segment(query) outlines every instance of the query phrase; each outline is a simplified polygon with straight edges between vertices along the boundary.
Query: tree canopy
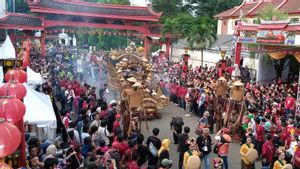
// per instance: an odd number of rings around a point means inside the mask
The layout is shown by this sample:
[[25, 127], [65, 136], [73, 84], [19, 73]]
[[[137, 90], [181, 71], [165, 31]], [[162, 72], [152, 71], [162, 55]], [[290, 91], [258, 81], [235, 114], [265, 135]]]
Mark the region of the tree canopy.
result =
[[188, 11], [184, 8], [183, 1], [181, 0], [151, 0], [152, 6], [154, 10], [154, 11], [159, 12], [163, 12], [163, 18], [173, 17], [177, 15], [179, 13], [184, 13]]
[[186, 0], [188, 5], [191, 9], [197, 16], [207, 16], [212, 17], [217, 14], [227, 10], [242, 3], [242, 0]]
[[259, 18], [266, 20], [278, 19], [279, 20], [284, 20], [288, 18], [288, 15], [287, 14], [280, 11], [276, 9], [276, 7], [271, 4], [269, 4], [260, 11], [258, 17], [259, 15]]

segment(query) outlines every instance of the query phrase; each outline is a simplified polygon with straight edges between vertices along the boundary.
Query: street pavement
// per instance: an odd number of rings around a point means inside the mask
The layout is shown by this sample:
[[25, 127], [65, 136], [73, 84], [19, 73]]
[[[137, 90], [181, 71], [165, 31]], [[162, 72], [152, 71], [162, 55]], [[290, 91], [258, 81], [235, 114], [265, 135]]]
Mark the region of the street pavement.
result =
[[[170, 122], [173, 116], [179, 116], [183, 118], [185, 125], [185, 126], [189, 126], [191, 129], [190, 136], [197, 138], [197, 136], [195, 133], [195, 129], [198, 123], [199, 117], [193, 115], [189, 117], [185, 117], [186, 112], [178, 107], [179, 106], [172, 104], [170, 104], [162, 110], [160, 111], [163, 118], [150, 121], [147, 122], [149, 127], [149, 130], [146, 129], [145, 122], [142, 123], [142, 133], [143, 133], [145, 137], [145, 142], [148, 137], [148, 136], [152, 135], [152, 129], [158, 127], [160, 130], [159, 138], [162, 140], [165, 138], [170, 138], [172, 144], [173, 140], [172, 133], [170, 130]], [[229, 169], [240, 169], [241, 167], [241, 162], [239, 150], [240, 150], [240, 145], [236, 143], [231, 143], [229, 152], [230, 154], [228, 159], [229, 161]], [[178, 163], [179, 155], [176, 150], [177, 150], [177, 145], [171, 144], [170, 147], [170, 158], [173, 162], [173, 164], [172, 169], [177, 169], [178, 167]], [[256, 162], [256, 169], [260, 169], [261, 167], [260, 162]], [[211, 163], [214, 157], [216, 157], [215, 153], [211, 153], [210, 155], [211, 159]], [[211, 168], [213, 168], [212, 162], [211, 164]], [[211, 135], [213, 139], [213, 137], [215, 136]], [[201, 167], [204, 168], [204, 165]]]

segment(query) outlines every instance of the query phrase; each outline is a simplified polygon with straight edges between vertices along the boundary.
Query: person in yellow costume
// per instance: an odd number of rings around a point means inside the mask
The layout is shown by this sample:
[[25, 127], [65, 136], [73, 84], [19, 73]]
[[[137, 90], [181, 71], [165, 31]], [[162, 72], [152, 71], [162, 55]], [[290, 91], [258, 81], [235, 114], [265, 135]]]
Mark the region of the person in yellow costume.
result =
[[162, 142], [162, 144], [159, 150], [158, 149], [158, 153], [157, 153], [159, 158], [158, 163], [158, 167], [162, 166], [161, 165], [162, 160], [165, 159], [170, 159], [169, 157], [169, 153], [170, 139], [164, 139]]
[[191, 137], [193, 138], [189, 138], [187, 142], [189, 145], [189, 149], [188, 151], [184, 153], [183, 163], [184, 167], [184, 169], [189, 169], [188, 165], [187, 164], [189, 157], [194, 156], [198, 156], [200, 159], [201, 152], [200, 152], [197, 144], [195, 138]]
[[248, 162], [246, 158], [246, 156], [248, 152], [250, 149], [254, 149], [254, 143], [253, 145], [252, 140], [249, 136], [246, 140], [246, 143], [242, 145], [241, 149], [240, 147], [241, 161], [241, 169], [254, 169], [255, 164], [253, 163]]
[[273, 169], [282, 169], [282, 168], [286, 163], [285, 159], [284, 161], [285, 157], [285, 153], [283, 152], [281, 152], [278, 157], [278, 161], [277, 159], [276, 162], [274, 164]]

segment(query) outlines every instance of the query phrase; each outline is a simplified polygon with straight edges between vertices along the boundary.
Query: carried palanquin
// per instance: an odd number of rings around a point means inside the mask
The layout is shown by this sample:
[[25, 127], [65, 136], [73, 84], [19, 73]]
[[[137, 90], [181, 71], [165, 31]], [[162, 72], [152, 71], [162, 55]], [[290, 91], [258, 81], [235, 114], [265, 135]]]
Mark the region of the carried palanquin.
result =
[[131, 132], [133, 126], [138, 126], [139, 130], [141, 123], [135, 124], [130, 123], [135, 120], [139, 122], [143, 119], [145, 120], [159, 118], [160, 116], [157, 109], [162, 109], [169, 103], [169, 99], [162, 94], [161, 88], [150, 83], [153, 81], [154, 74], [153, 70], [153, 66], [150, 62], [142, 47], [136, 48], [132, 42], [124, 51], [119, 51], [113, 50], [109, 55], [108, 67], [109, 71], [109, 86], [115, 90], [120, 92], [120, 98], [121, 112], [120, 112], [123, 116], [123, 122], [125, 131]]

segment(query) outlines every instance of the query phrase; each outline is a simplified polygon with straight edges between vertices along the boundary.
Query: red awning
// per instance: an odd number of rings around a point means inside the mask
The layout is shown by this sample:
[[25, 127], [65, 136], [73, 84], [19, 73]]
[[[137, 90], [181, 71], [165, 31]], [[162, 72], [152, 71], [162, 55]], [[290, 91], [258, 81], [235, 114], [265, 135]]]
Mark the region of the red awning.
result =
[[248, 25], [238, 25], [237, 28], [239, 31], [257, 31], [257, 26], [254, 26], [250, 25], [252, 26]]
[[288, 24], [287, 23], [283, 23], [281, 24], [262, 24], [258, 26], [258, 29], [261, 30], [281, 30], [285, 28]]
[[300, 25], [289, 25], [283, 30], [288, 31], [300, 31]]

